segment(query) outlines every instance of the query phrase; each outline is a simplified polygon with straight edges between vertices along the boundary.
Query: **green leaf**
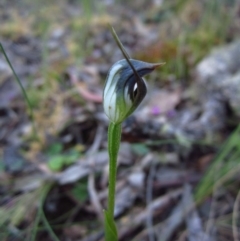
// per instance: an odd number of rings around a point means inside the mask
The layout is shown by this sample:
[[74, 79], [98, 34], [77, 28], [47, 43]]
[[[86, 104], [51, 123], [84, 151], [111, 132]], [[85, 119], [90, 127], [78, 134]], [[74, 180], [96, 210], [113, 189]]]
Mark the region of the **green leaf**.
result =
[[64, 164], [68, 165], [72, 165], [70, 164], [75, 163], [80, 156], [80, 153], [76, 151], [73, 150], [71, 151], [64, 156], [66, 156], [66, 160]]
[[[49, 168], [53, 171], [61, 171], [63, 168], [72, 164], [75, 162], [76, 162], [80, 155], [81, 154], [77, 152], [73, 150], [69, 152], [64, 154], [60, 154], [50, 155], [49, 158], [48, 164]], [[59, 146], [58, 148], [56, 145], [56, 150], [54, 151], [58, 151], [57, 149], [61, 147]]]
[[118, 241], [118, 237], [117, 230], [114, 220], [114, 218], [107, 212], [109, 211], [104, 210], [104, 219], [105, 235], [105, 241]]
[[132, 148], [133, 152], [140, 156], [146, 155], [146, 154], [150, 152], [149, 148], [144, 144], [140, 143], [135, 143], [137, 144], [132, 144]]
[[63, 148], [63, 145], [59, 143], [55, 143], [51, 145], [50, 145], [47, 150], [48, 151], [46, 151], [48, 155], [51, 155], [60, 154], [58, 153], [62, 152]]
[[65, 161], [65, 157], [63, 156], [58, 155], [56, 156], [51, 157], [51, 158], [48, 163], [49, 168], [53, 171], [60, 171], [64, 165]]
[[81, 182], [77, 183], [71, 191], [71, 193], [76, 200], [79, 200], [81, 202], [85, 202], [87, 200], [88, 196], [88, 194], [87, 181], [85, 181], [81, 180]]

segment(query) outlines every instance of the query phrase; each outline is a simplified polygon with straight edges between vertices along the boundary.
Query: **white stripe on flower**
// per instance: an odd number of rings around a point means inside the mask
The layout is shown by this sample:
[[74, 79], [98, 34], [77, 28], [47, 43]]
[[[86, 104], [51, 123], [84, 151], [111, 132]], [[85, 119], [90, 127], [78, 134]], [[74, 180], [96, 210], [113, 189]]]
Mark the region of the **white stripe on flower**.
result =
[[119, 79], [120, 74], [115, 74], [122, 68], [122, 64], [119, 64], [119, 63], [115, 65], [110, 69], [108, 77], [109, 78], [107, 79], [112, 81], [107, 81], [104, 90], [104, 100], [103, 104], [104, 110], [106, 114], [109, 118], [111, 120], [116, 120], [118, 119], [120, 114], [116, 107], [117, 94], [116, 93], [116, 86]]

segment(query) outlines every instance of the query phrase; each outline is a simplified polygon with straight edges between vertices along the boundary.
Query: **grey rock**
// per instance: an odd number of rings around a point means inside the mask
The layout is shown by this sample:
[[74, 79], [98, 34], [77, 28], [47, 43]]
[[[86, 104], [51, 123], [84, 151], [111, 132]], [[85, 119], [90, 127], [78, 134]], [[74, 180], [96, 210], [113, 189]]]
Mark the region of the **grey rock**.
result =
[[140, 171], [132, 173], [129, 177], [128, 175], [128, 181], [131, 186], [139, 189], [143, 189], [144, 185], [144, 182], [145, 176], [144, 172]]
[[201, 87], [203, 87], [207, 94], [212, 95], [218, 93], [222, 101], [221, 105], [227, 103], [230, 107], [234, 114], [238, 117], [240, 117], [240, 57], [240, 41], [238, 40], [228, 45], [218, 48], [212, 52], [209, 56], [205, 58], [200, 62], [196, 68], [197, 82]]
[[201, 61], [196, 68], [197, 80], [200, 84], [204, 85], [208, 89], [216, 89], [225, 79], [230, 77], [238, 71], [240, 66], [240, 41], [236, 41], [231, 44], [216, 49], [208, 56]]
[[[237, 117], [240, 117], [240, 71], [233, 75], [233, 76], [226, 79], [225, 80], [221, 85], [221, 89], [224, 97], [227, 101], [228, 100], [229, 105], [234, 113]], [[239, 68], [240, 70], [240, 65]]]

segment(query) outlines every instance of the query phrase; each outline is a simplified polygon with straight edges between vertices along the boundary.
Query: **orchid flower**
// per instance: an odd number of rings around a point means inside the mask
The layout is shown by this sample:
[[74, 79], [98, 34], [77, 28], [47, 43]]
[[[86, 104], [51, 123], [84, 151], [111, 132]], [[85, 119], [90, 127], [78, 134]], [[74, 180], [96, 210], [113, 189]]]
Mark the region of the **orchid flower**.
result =
[[104, 210], [105, 241], [118, 241], [117, 229], [114, 220], [115, 192], [117, 168], [117, 158], [120, 145], [121, 135], [121, 124], [128, 116], [132, 114], [142, 101], [146, 95], [147, 89], [143, 76], [151, 72], [162, 64], [153, 64], [131, 59], [128, 55], [117, 36], [116, 32], [111, 28], [112, 34], [119, 48], [122, 52], [125, 58], [115, 63], [110, 69], [106, 79], [103, 94], [103, 106], [105, 114], [107, 115], [110, 121], [108, 132], [108, 142], [109, 164], [109, 175], [108, 198], [108, 206], [107, 210]]

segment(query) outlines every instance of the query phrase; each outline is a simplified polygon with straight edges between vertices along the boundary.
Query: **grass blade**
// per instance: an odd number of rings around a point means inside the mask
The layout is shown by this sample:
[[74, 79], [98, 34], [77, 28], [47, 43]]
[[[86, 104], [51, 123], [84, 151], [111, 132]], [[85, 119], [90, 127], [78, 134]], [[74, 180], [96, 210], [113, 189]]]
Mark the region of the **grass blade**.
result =
[[198, 203], [205, 199], [209, 195], [213, 192], [214, 186], [218, 181], [222, 183], [221, 179], [224, 180], [231, 174], [233, 176], [235, 172], [238, 172], [240, 167], [240, 125], [236, 129], [231, 135], [225, 143], [222, 148], [218, 155], [216, 156], [208, 170], [196, 189], [195, 195], [195, 199], [197, 203]]
[[28, 106], [30, 119], [32, 123], [33, 127], [33, 131], [35, 135], [36, 136], [37, 136], [36, 127], [35, 129], [34, 121], [33, 110], [31, 104], [31, 103], [23, 86], [12, 65], [11, 62], [8, 57], [1, 42], [0, 43], [0, 47], [1, 51], [3, 54], [8, 64], [12, 71], [16, 81], [20, 87], [22, 93], [24, 97], [25, 101], [27, 105]]

